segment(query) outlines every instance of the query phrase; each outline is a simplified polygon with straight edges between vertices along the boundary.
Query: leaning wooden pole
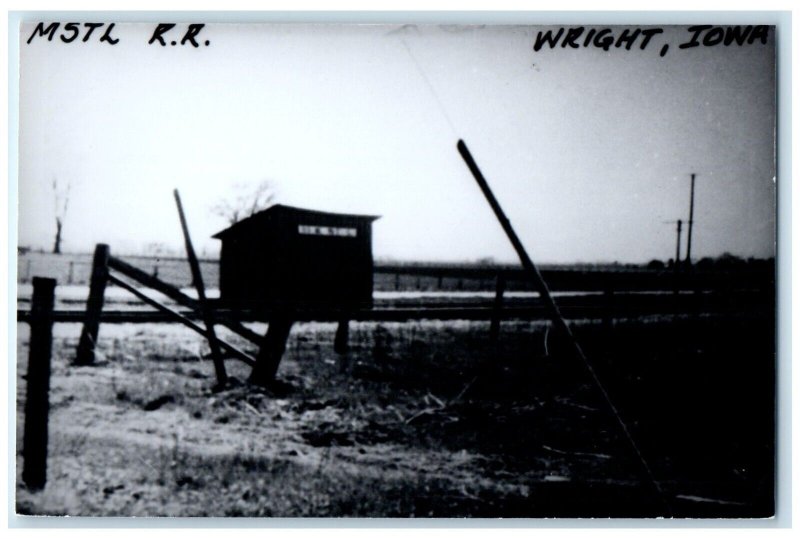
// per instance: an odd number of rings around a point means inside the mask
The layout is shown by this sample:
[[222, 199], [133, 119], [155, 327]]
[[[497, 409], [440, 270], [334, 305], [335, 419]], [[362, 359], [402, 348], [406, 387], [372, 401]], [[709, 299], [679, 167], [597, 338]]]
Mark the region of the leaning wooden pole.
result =
[[532, 261], [494, 195], [463, 140], [459, 140], [457, 147], [460, 153], [478, 184], [508, 237], [519, 257], [525, 272], [533, 284], [544, 303], [554, 324], [573, 342], [579, 356], [584, 356], [572, 334], [571, 330], [557, 307], [547, 286], [538, 269]]
[[218, 384], [221, 388], [227, 381], [227, 376], [221, 351], [214, 327], [213, 313], [209, 306], [206, 298], [204, 285], [198, 260], [196, 256], [190, 236], [178, 189], [174, 189], [174, 194], [185, 242], [185, 246], [192, 274], [193, 281], [198, 295], [198, 300], [206, 329], [206, 336], [210, 346]]
[[641, 466], [645, 476], [654, 489], [659, 499], [669, 516], [671, 516], [671, 509], [649, 465], [634, 440], [620, 414], [600, 380], [593, 366], [581, 348], [553, 299], [551, 294], [543, 278], [522, 244], [476, 163], [463, 140], [459, 140], [457, 144], [458, 150], [471, 172], [517, 253], [523, 266], [525, 272], [540, 295], [553, 323], [567, 338], [572, 347], [574, 353], [584, 364], [617, 422], [627, 441]]

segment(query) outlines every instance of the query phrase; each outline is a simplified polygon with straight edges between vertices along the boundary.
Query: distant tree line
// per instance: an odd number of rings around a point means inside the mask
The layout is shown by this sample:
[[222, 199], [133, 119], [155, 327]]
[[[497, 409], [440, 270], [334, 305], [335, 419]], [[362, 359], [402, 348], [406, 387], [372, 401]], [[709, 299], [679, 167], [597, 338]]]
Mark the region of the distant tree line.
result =
[[[755, 257], [743, 258], [726, 252], [721, 255], [716, 257], [704, 257], [691, 264], [695, 269], [703, 271], [712, 270], [737, 270], [744, 269], [753, 270], [774, 268], [774, 258], [753, 258]], [[674, 260], [671, 258], [666, 262], [656, 259], [651, 260], [646, 267], [651, 270], [662, 270], [674, 268]], [[680, 263], [685, 265], [685, 261]]]

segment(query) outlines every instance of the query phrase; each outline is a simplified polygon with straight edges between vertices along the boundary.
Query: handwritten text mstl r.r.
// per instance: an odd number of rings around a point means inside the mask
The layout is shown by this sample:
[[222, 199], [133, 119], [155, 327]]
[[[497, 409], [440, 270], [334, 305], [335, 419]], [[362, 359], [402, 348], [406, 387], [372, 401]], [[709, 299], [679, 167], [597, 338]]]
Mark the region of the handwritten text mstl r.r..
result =
[[[94, 35], [97, 42], [109, 45], [115, 45], [120, 42], [120, 38], [114, 36], [115, 23], [84, 23], [72, 22], [64, 24], [57, 22], [46, 23], [38, 22], [25, 43], [30, 44], [36, 39], [50, 42], [70, 44], [76, 41], [82, 36], [79, 42], [89, 42]], [[185, 29], [177, 28], [178, 24], [170, 23], [158, 23], [145, 44], [164, 47], [171, 46], [190, 46], [196, 48], [211, 45], [209, 40], [199, 40], [198, 36], [205, 25], [197, 23], [186, 25]]]

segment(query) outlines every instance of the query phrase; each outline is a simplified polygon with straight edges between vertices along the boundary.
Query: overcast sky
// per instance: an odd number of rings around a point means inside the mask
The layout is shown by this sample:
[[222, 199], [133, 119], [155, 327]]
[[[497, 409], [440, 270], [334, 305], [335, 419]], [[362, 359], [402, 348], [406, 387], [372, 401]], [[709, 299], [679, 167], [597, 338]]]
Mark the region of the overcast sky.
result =
[[[197, 250], [216, 257], [220, 243], [209, 236], [227, 226], [210, 208], [232, 194], [234, 185], [272, 180], [281, 203], [321, 210], [382, 215], [373, 227], [375, 257], [409, 260], [471, 260], [488, 257], [515, 262], [514, 253], [455, 147], [463, 137], [535, 262], [641, 262], [675, 255], [674, 219], [688, 219], [690, 173], [697, 173], [693, 255], [773, 256], [774, 252], [774, 173], [775, 78], [773, 35], [765, 45], [677, 48], [691, 36], [685, 28], [668, 28], [645, 49], [549, 48], [534, 52], [537, 27], [452, 27], [208, 25], [197, 36], [201, 47], [146, 45], [156, 25], [118, 25], [113, 29], [114, 46], [99, 42], [100, 28], [88, 42], [38, 38], [25, 44], [34, 27], [22, 27], [20, 92], [19, 245], [51, 248], [55, 232], [53, 181], [71, 186], [62, 250], [90, 251], [97, 242], [109, 242], [113, 253], [132, 253], [155, 241], [182, 249], [181, 233], [171, 190], [180, 190]], [[166, 35], [179, 41], [185, 24]], [[672, 48], [662, 57], [658, 54], [664, 42]]]

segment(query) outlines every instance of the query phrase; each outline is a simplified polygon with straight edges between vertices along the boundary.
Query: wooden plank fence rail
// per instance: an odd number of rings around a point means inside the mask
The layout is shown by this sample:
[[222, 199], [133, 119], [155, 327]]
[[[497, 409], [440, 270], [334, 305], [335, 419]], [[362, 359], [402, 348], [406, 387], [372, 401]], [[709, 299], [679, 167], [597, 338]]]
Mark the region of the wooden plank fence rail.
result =
[[[137, 268], [114, 256], [109, 256], [109, 267], [140, 283], [161, 293], [177, 303], [200, 313], [200, 307], [198, 302], [175, 287]], [[260, 345], [263, 340], [262, 336], [245, 327], [236, 320], [229, 317], [223, 320], [215, 320], [256, 345]]]
[[[653, 270], [638, 268], [613, 270], [603, 269], [549, 268], [540, 270], [540, 274], [552, 291], [589, 291], [602, 292], [608, 289], [628, 291], [662, 291], [703, 289], [708, 290], [728, 289], [732, 287], [767, 290], [774, 289], [774, 271], [770, 268], [757, 268], [733, 270], [696, 270], [676, 274], [671, 269]], [[390, 278], [383, 281], [384, 290], [398, 289], [401, 276], [428, 277], [435, 281], [439, 290], [446, 280], [466, 280], [490, 282], [500, 275], [505, 277], [507, 289], [519, 290], [532, 288], [528, 282], [526, 270], [518, 266], [489, 266], [446, 264], [392, 264], [377, 262], [374, 267], [374, 274], [394, 276], [394, 283]]]
[[[688, 314], [692, 312], [744, 314], [774, 307], [774, 298], [758, 294], [739, 294], [734, 296], [716, 297], [712, 295], [683, 294], [678, 302], [671, 294], [635, 294], [613, 293], [613, 318], [653, 315]], [[479, 320], [488, 321], [499, 314], [492, 303], [478, 306], [434, 307], [419, 307], [411, 306], [349, 310], [347, 317], [352, 322], [368, 321], [451, 320]], [[558, 298], [562, 314], [569, 319], [602, 319], [608, 315], [609, 302], [607, 297], [599, 295], [571, 298]], [[141, 310], [106, 310], [100, 312], [100, 321], [104, 323], [171, 322], [175, 318], [165, 313]], [[244, 322], [266, 322], [271, 313], [267, 311], [256, 311], [216, 309], [215, 320], [221, 325], [239, 327]], [[548, 317], [542, 305], [530, 304], [521, 306], [505, 303], [498, 317], [503, 320], [542, 320]], [[295, 314], [297, 322], [340, 322], [341, 312], [336, 310], [298, 310]], [[85, 310], [55, 310], [53, 316], [54, 322], [77, 323], [85, 321]], [[183, 309], [174, 311], [191, 320], [202, 320], [198, 311]], [[17, 314], [18, 322], [29, 322], [30, 310], [18, 309]], [[247, 330], [255, 335], [254, 344], [264, 338], [251, 330]]]
[[[135, 288], [124, 281], [110, 274], [109, 280], [118, 286], [128, 291], [147, 304], [157, 309], [168, 317], [170, 321], [181, 323], [189, 328], [205, 337], [208, 334], [204, 328], [196, 324], [188, 317], [150, 298]], [[221, 339], [217, 338], [218, 344], [234, 357], [251, 366], [255, 363], [254, 358], [243, 352]]]
[[194, 299], [180, 291], [177, 287], [171, 285], [148, 273], [141, 270], [114, 256], [110, 256], [108, 262], [109, 267], [168, 297], [178, 303], [192, 309], [199, 309], [198, 302]]
[[[350, 315], [350, 321], [358, 322], [365, 321], [394, 321], [398, 322], [414, 320], [449, 320], [488, 321], [495, 315], [495, 308], [490, 307], [452, 308], [399, 308], [353, 311]], [[179, 322], [171, 313], [140, 310], [104, 310], [98, 319], [103, 323], [142, 323]], [[514, 308], [508, 307], [502, 310], [502, 319], [546, 319], [546, 315], [542, 307]], [[265, 322], [265, 313], [261, 312], [255, 313], [223, 311], [215, 311], [216, 319], [221, 325], [226, 325], [230, 317], [235, 317], [238, 323], [245, 322]], [[296, 312], [296, 322], [336, 322], [340, 321], [338, 313], [321, 311]], [[53, 313], [54, 321], [64, 323], [80, 323], [85, 321], [86, 315], [84, 311], [76, 310], [58, 310]], [[597, 308], [587, 308], [579, 312], [566, 310], [566, 315], [575, 314], [575, 318], [593, 318], [599, 313]], [[195, 311], [187, 310], [173, 311], [184, 318], [191, 320], [202, 320], [202, 316]], [[22, 309], [17, 311], [18, 322], [28, 322], [30, 318], [30, 311]], [[258, 339], [264, 339], [259, 334]]]
[[[123, 261], [111, 256], [109, 246], [104, 244], [98, 244], [95, 251], [90, 288], [86, 312], [69, 313], [64, 311], [53, 313], [54, 321], [66, 322], [70, 321], [83, 322], [83, 326], [75, 364], [90, 365], [94, 363], [94, 350], [101, 322], [118, 321], [143, 322], [156, 320], [151, 312], [136, 311], [136, 315], [131, 316], [132, 311], [116, 317], [108, 315], [103, 309], [105, 286], [110, 282], [126, 290], [145, 303], [157, 309], [158, 313], [167, 319], [161, 320], [181, 323], [205, 336], [212, 347], [216, 375], [219, 384], [224, 384], [227, 377], [221, 352], [218, 347], [222, 347], [234, 358], [251, 365], [255, 365], [255, 359], [229, 343], [218, 340], [214, 331], [209, 308], [202, 308], [202, 302], [197, 302], [176, 288]], [[165, 295], [180, 304], [191, 308], [190, 313], [181, 313], [148, 296], [123, 280], [110, 273], [111, 268]], [[229, 317], [225, 325], [251, 341], [260, 342], [260, 338], [255, 333], [241, 325], [239, 321]], [[199, 313], [207, 326], [202, 328], [191, 320]], [[18, 320], [22, 321], [26, 320], [26, 314], [18, 312]], [[201, 289], [197, 291], [202, 298], [203, 293]]]

